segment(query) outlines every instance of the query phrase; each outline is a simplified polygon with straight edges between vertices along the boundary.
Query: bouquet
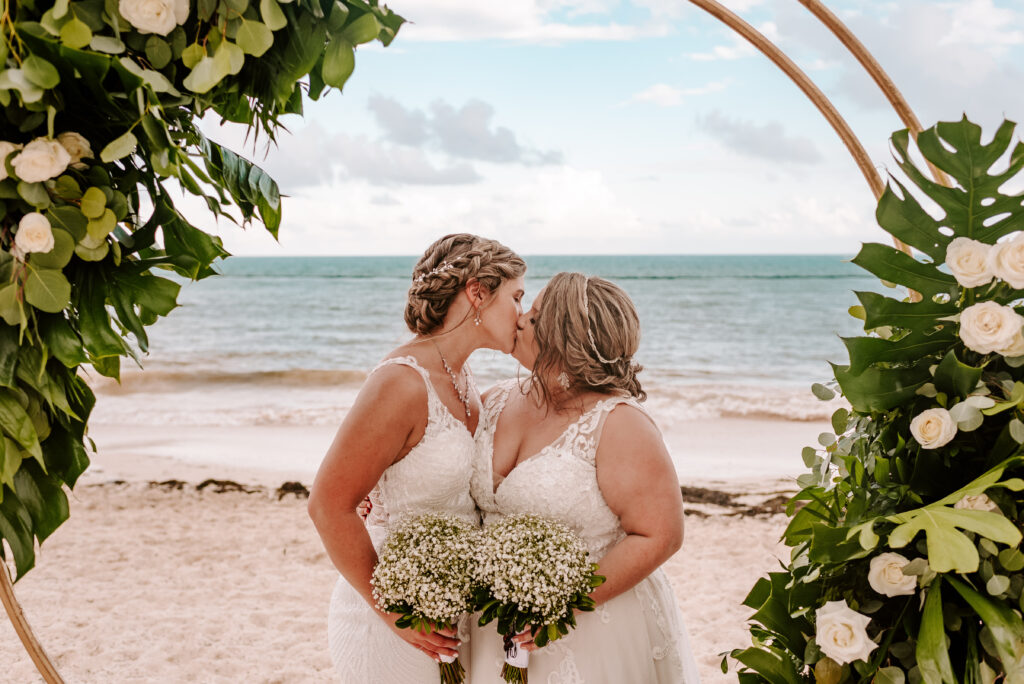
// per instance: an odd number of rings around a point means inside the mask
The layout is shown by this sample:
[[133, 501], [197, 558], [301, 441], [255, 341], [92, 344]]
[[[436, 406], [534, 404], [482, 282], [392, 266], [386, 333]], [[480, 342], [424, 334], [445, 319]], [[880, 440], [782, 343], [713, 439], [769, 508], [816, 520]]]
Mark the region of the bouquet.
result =
[[[471, 610], [475, 558], [473, 550], [479, 532], [473, 525], [452, 516], [428, 514], [404, 520], [392, 527], [382, 546], [371, 580], [374, 599], [381, 610], [401, 614], [395, 625], [429, 633], [432, 629], [452, 629], [463, 614]], [[465, 671], [457, 656], [448, 660], [443, 657], [439, 665], [441, 684], [461, 684], [465, 679]]]
[[473, 598], [474, 609], [483, 611], [478, 623], [482, 626], [496, 619], [498, 632], [503, 636], [506, 656], [501, 675], [505, 681], [527, 683], [528, 652], [520, 652], [511, 637], [529, 628], [537, 647], [568, 634], [569, 627], [576, 627], [574, 610], [593, 611], [595, 604], [589, 593], [606, 579], [596, 574], [597, 565], [589, 562], [587, 549], [581, 539], [564, 524], [533, 515], [510, 515], [484, 528], [477, 551], [476, 582]]

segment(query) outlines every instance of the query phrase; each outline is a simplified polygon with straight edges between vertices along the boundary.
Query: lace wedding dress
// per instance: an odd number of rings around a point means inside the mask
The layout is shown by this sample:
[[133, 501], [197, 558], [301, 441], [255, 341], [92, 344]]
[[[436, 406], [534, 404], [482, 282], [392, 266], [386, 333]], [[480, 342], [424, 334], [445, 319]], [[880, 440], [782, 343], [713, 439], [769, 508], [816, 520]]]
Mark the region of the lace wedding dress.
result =
[[[658, 569], [631, 589], [597, 607], [596, 612], [577, 615], [578, 626], [567, 635], [530, 654], [528, 671], [531, 684], [698, 684], [699, 678], [673, 591], [663, 571]], [[518, 513], [540, 514], [564, 522], [586, 542], [592, 562], [598, 562], [625, 534], [617, 516], [609, 509], [599, 489], [595, 461], [601, 430], [608, 413], [622, 402], [640, 407], [635, 401], [617, 396], [601, 401], [569, 427], [558, 439], [515, 467], [496, 487], [492, 466], [494, 430], [509, 393], [518, 386], [515, 380], [501, 384], [487, 399], [478, 429], [477, 452], [472, 481], [472, 493], [485, 518]], [[500, 673], [505, 651], [493, 623], [481, 628], [473, 624], [473, 684], [503, 684]]]
[[[479, 524], [479, 515], [469, 490], [469, 480], [474, 457], [474, 438], [465, 426], [450, 413], [437, 395], [427, 372], [411, 357], [385, 359], [374, 371], [388, 364], [401, 364], [415, 369], [426, 383], [428, 400], [428, 423], [423, 438], [405, 457], [385, 470], [371, 494], [372, 509], [366, 523], [374, 548], [379, 550], [390, 525], [403, 517], [432, 513], [452, 514], [475, 525]], [[438, 666], [435, 661], [397, 636], [343, 577], [339, 577], [331, 599], [328, 622], [328, 638], [332, 659], [343, 684], [436, 684], [439, 680]], [[468, 650], [468, 617], [459, 628], [459, 637], [464, 644], [460, 652], [460, 659], [469, 674], [471, 665]]]

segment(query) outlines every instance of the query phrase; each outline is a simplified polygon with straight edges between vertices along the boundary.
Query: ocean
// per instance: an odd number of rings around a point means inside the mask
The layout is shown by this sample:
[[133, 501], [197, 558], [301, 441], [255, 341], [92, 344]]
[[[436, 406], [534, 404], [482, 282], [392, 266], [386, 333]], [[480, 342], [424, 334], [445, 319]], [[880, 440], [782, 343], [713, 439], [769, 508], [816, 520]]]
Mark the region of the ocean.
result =
[[[232, 257], [219, 266], [222, 275], [182, 286], [180, 307], [150, 329], [150, 353], [142, 358], [144, 373], [125, 360], [121, 386], [97, 377], [94, 382], [99, 398], [92, 422], [147, 425], [332, 425], [341, 420], [367, 373], [391, 348], [410, 338], [401, 316], [415, 256], [402, 257]], [[641, 376], [658, 422], [676, 423], [715, 417], [743, 416], [785, 420], [820, 420], [835, 408], [814, 398], [808, 387], [831, 377], [827, 361], [845, 362], [846, 354], [839, 337], [859, 334], [860, 322], [847, 314], [856, 290], [886, 291], [874, 277], [837, 255], [727, 256], [544, 256], [528, 257], [526, 306], [553, 273], [567, 270], [602, 276], [619, 284], [632, 296], [640, 315], [643, 338], [637, 359], [645, 368]], [[481, 387], [522, 371], [514, 360], [494, 351], [480, 350], [469, 360]]]

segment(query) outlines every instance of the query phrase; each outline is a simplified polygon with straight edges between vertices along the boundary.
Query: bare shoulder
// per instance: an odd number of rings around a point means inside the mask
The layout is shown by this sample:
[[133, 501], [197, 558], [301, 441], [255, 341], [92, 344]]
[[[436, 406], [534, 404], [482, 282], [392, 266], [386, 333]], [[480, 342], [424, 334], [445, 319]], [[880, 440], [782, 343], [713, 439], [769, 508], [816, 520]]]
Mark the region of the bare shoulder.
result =
[[612, 408], [605, 422], [602, 434], [602, 439], [623, 437], [630, 440], [641, 438], [651, 438], [661, 442], [662, 435], [660, 430], [648, 413], [638, 407], [628, 403], [622, 403]]
[[365, 407], [372, 405], [390, 414], [407, 414], [411, 410], [425, 406], [427, 399], [427, 392], [423, 378], [416, 369], [403, 364], [393, 363], [380, 368], [370, 375], [360, 391], [356, 404]]

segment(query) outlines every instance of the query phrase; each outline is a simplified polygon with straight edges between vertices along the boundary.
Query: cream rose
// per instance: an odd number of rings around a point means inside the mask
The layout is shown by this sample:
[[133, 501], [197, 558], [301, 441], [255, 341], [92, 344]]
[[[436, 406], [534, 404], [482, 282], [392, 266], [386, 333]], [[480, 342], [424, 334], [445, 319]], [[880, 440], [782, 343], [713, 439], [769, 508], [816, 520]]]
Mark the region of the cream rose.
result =
[[0, 141], [0, 182], [8, 177], [6, 162], [7, 157], [14, 152], [21, 149], [23, 145], [19, 145], [5, 141]]
[[958, 283], [964, 287], [978, 287], [990, 283], [994, 275], [989, 265], [989, 258], [992, 248], [988, 245], [972, 239], [963, 237], [957, 237], [948, 245], [946, 255], [946, 262]]
[[870, 654], [878, 646], [869, 637], [865, 628], [870, 622], [870, 618], [850, 609], [845, 600], [828, 602], [816, 611], [816, 633], [815, 640], [823, 653], [841, 665], [858, 660], [867, 660]]
[[869, 586], [877, 592], [889, 597], [914, 594], [917, 586], [917, 577], [913, 575], [905, 575], [902, 570], [910, 561], [899, 553], [887, 552], [875, 556], [870, 563], [868, 577]]
[[22, 217], [19, 223], [18, 230], [15, 236], [15, 246], [23, 253], [45, 253], [51, 251], [54, 246], [54, 238], [50, 222], [42, 213], [32, 212]]
[[75, 168], [85, 168], [85, 165], [80, 163], [82, 159], [94, 157], [89, 141], [79, 133], [69, 131], [61, 133], [57, 137], [57, 141], [61, 144], [71, 157], [71, 165]]
[[12, 165], [18, 178], [29, 183], [46, 181], [59, 175], [64, 172], [71, 161], [71, 157], [62, 145], [55, 140], [46, 138], [37, 138], [26, 145], [14, 159]]
[[935, 449], [944, 446], [954, 438], [957, 432], [957, 423], [945, 408], [938, 407], [923, 411], [911, 421], [910, 429], [913, 436], [925, 449]]
[[970, 306], [963, 310], [960, 320], [960, 336], [967, 347], [979, 353], [986, 354], [992, 352], [1012, 351], [1024, 325], [1024, 317], [1020, 316], [1013, 308], [989, 301]]
[[119, 0], [118, 7], [120, 14], [141, 33], [152, 33], [162, 35], [168, 35], [176, 26], [185, 23], [189, 13], [189, 0]]
[[1008, 283], [1013, 287], [1019, 289], [1024, 288], [1024, 232], [1011, 240], [999, 243], [993, 246], [988, 256], [988, 267], [995, 276]]
[[955, 509], [976, 510], [994, 512], [1001, 512], [1001, 510], [995, 502], [985, 494], [963, 496], [954, 506]]

